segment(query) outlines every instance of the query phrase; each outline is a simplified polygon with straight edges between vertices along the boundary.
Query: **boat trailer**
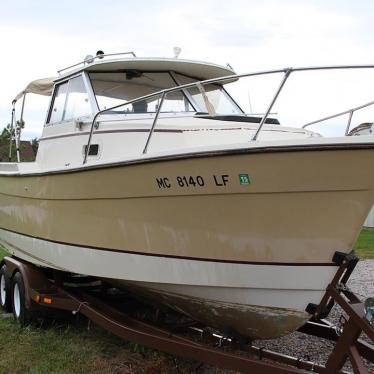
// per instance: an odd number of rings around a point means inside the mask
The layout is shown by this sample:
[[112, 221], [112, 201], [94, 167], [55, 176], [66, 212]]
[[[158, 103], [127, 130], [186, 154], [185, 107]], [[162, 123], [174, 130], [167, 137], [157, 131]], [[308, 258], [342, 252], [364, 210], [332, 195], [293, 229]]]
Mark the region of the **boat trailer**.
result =
[[[374, 308], [372, 304], [367, 306], [346, 286], [346, 284], [359, 259], [353, 254], [345, 254], [337, 252], [333, 260], [339, 267], [332, 281], [328, 286], [319, 305], [309, 304], [307, 310], [313, 317], [297, 331], [336, 342], [333, 349], [324, 365], [268, 350], [234, 338], [229, 339], [215, 334], [210, 334], [204, 329], [190, 328], [189, 332], [198, 332], [199, 340], [188, 337], [181, 336], [169, 329], [162, 328], [134, 317], [93, 295], [78, 284], [73, 287], [68, 287], [65, 280], [66, 274], [60, 271], [53, 271], [49, 275], [41, 268], [14, 257], [5, 257], [0, 268], [5, 272], [8, 285], [12, 282], [12, 288], [16, 284], [21, 297], [15, 317], [21, 324], [28, 324], [32, 316], [47, 308], [69, 311], [75, 314], [80, 313], [104, 329], [123, 339], [177, 356], [188, 358], [216, 366], [246, 373], [278, 374], [314, 372], [319, 373], [345, 373], [341, 370], [348, 358], [355, 374], [368, 373], [363, 358], [374, 365], [374, 346], [358, 338], [363, 331], [374, 343]], [[343, 322], [338, 328], [325, 320], [334, 305], [338, 304], [344, 312]], [[228, 351], [221, 348], [223, 342], [229, 342], [232, 347], [246, 353], [239, 355], [232, 351]], [[9, 303], [3, 308], [9, 310]]]

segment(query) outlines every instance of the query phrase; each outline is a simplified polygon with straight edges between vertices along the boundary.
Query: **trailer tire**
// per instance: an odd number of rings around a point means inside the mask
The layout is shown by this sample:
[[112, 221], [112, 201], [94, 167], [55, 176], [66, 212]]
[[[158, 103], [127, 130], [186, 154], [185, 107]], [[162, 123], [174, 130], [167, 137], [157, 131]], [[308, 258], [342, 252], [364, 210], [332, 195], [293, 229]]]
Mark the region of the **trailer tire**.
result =
[[12, 311], [10, 292], [11, 286], [10, 278], [9, 277], [6, 264], [3, 264], [0, 269], [0, 305], [3, 310], [8, 313]]
[[25, 290], [24, 281], [21, 273], [17, 271], [13, 277], [11, 286], [12, 304], [12, 308], [14, 319], [23, 327], [29, 325], [32, 320], [32, 313], [26, 308], [25, 297]]

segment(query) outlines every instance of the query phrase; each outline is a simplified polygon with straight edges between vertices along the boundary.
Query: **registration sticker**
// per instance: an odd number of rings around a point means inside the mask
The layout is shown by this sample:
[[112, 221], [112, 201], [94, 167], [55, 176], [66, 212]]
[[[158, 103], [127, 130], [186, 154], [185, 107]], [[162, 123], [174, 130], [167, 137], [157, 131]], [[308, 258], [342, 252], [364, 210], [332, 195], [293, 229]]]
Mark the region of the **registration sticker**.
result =
[[249, 185], [251, 183], [250, 180], [249, 175], [247, 174], [239, 174], [239, 179], [240, 185]]

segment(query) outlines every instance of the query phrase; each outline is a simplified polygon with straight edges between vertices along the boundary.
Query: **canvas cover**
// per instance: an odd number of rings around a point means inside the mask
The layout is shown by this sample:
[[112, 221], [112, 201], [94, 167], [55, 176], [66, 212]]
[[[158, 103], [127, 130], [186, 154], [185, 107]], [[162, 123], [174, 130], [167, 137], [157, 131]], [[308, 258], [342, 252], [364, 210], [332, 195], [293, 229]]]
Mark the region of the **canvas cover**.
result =
[[53, 90], [54, 82], [56, 79], [55, 77], [52, 77], [48, 78], [44, 78], [33, 81], [27, 85], [27, 87], [16, 96], [14, 100], [17, 101], [21, 98], [27, 93], [32, 93], [40, 95], [49, 96], [51, 95]]

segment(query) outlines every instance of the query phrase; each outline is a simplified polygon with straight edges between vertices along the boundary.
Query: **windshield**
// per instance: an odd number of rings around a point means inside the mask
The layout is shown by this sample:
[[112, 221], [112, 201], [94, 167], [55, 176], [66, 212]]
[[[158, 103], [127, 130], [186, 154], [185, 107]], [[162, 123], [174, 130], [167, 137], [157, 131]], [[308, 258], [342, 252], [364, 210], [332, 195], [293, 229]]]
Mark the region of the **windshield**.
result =
[[[207, 112], [211, 114], [242, 114], [243, 112], [240, 108], [220, 84], [208, 84], [203, 86], [204, 92], [201, 92], [198, 87], [194, 86], [185, 90], [185, 93], [188, 94], [194, 106], [198, 108], [200, 112]], [[198, 82], [199, 80], [179, 74], [175, 74], [175, 77], [179, 85], [184, 85], [190, 83]]]
[[[136, 70], [129, 70], [121, 72], [109, 72], [91, 73], [90, 78], [100, 111], [114, 106], [123, 104], [136, 98], [154, 93], [177, 85], [181, 85], [198, 82], [200, 80], [179, 74], [170, 72], [143, 72]], [[243, 112], [220, 84], [209, 84], [204, 86], [202, 90], [195, 86], [190, 88], [168, 93], [162, 105], [161, 112], [199, 112], [213, 114], [242, 114]], [[124, 106], [115, 110], [116, 112], [137, 113], [153, 113], [157, 111], [160, 103], [160, 96]]]
[[[90, 78], [99, 108], [101, 110], [125, 103], [142, 96], [148, 95], [167, 88], [174, 87], [176, 84], [168, 72], [159, 73], [149, 72], [142, 72], [135, 70], [128, 70], [124, 72], [91, 73]], [[161, 109], [162, 112], [196, 112], [185, 94], [180, 91], [167, 94]], [[118, 108], [116, 111], [120, 112], [147, 113], [156, 112], [160, 101], [160, 96]]]

